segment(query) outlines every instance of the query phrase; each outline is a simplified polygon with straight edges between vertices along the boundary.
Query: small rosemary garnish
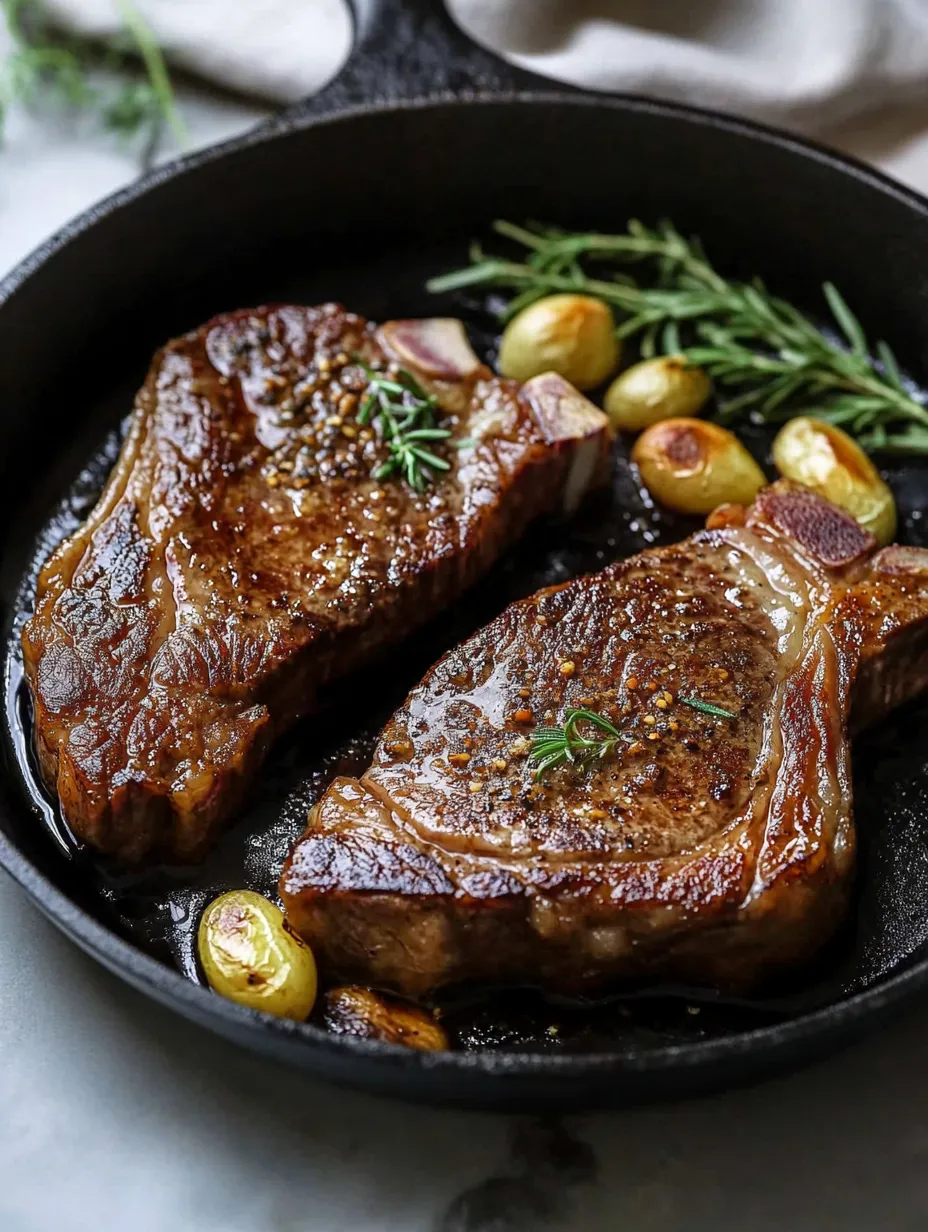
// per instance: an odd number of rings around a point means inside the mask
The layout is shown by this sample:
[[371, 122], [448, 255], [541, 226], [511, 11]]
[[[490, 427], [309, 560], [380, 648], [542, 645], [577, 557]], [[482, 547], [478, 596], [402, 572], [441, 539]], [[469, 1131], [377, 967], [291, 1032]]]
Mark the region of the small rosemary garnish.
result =
[[[538, 727], [531, 734], [531, 749], [527, 761], [535, 766], [533, 777], [538, 780], [547, 769], [568, 762], [586, 769], [593, 761], [603, 759], [612, 753], [620, 741], [631, 738], [622, 733], [609, 721], [595, 712], [586, 709], [568, 708], [565, 713], [563, 727], [550, 726]], [[605, 734], [597, 738], [584, 737], [577, 729], [582, 722]]]
[[[871, 348], [859, 322], [831, 282], [823, 286], [834, 329], [823, 331], [789, 302], [770, 293], [760, 279], [743, 282], [726, 279], [710, 263], [697, 239], [687, 240], [667, 221], [652, 229], [632, 220], [624, 234], [571, 233], [547, 226], [494, 223], [496, 232], [528, 251], [523, 261], [487, 256], [479, 246], [472, 248], [470, 266], [430, 280], [429, 291], [444, 292], [478, 286], [510, 288], [515, 293], [499, 314], [504, 321], [541, 296], [564, 291], [590, 294], [609, 303], [625, 315], [617, 331], [620, 337], [639, 336], [642, 356], [679, 353], [711, 375], [719, 391], [719, 417], [727, 421], [747, 412], [762, 420], [780, 421], [801, 410], [847, 428], [868, 451], [887, 450], [915, 454], [928, 453], [928, 410], [906, 386], [892, 351], [884, 341]], [[647, 272], [640, 282], [609, 267], [637, 266]]]
[[[570, 763], [586, 770], [596, 761], [610, 756], [621, 741], [635, 741], [635, 735], [621, 731], [602, 715], [588, 709], [568, 708], [565, 712], [563, 726], [540, 726], [531, 733], [531, 749], [528, 755], [528, 763], [534, 767], [533, 777], [537, 780], [550, 768], [566, 763]], [[736, 719], [737, 715], [721, 707], [693, 698], [678, 696], [678, 701], [700, 712], [721, 718]], [[577, 728], [582, 723], [602, 734], [596, 736], [584, 735]]]
[[678, 696], [678, 701], [700, 712], [705, 714], [723, 718], [733, 719], [738, 718], [736, 714], [721, 707], [694, 698]]
[[425, 447], [424, 442], [448, 440], [452, 434], [450, 430], [436, 426], [437, 398], [425, 392], [411, 374], [400, 368], [393, 378], [373, 369], [358, 356], [353, 359], [364, 372], [368, 380], [368, 388], [362, 399], [357, 419], [364, 426], [376, 420], [389, 450], [389, 458], [373, 472], [373, 477], [379, 480], [399, 472], [413, 489], [422, 492], [434, 477], [433, 470], [446, 471], [450, 469], [450, 463]]

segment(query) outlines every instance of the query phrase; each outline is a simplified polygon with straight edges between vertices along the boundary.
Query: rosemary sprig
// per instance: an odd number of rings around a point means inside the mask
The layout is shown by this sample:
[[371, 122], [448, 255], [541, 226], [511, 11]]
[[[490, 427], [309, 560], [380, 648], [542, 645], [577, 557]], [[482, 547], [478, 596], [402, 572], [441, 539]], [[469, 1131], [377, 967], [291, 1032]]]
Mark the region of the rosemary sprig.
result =
[[117, 0], [125, 28], [117, 38], [101, 39], [66, 34], [56, 26], [41, 0], [0, 0], [0, 10], [14, 47], [0, 71], [0, 134], [6, 109], [15, 101], [31, 108], [47, 101], [72, 111], [94, 112], [106, 129], [126, 138], [142, 135], [145, 161], [153, 156], [163, 125], [167, 123], [179, 145], [186, 141], [186, 129], [178, 113], [164, 60], [155, 38], [131, 0]]
[[[568, 708], [565, 713], [563, 727], [550, 726], [538, 727], [531, 734], [531, 748], [527, 761], [535, 767], [533, 777], [537, 780], [550, 768], [568, 762], [587, 769], [593, 761], [606, 758], [614, 751], [619, 742], [628, 738], [603, 716], [586, 709]], [[603, 734], [597, 737], [584, 736], [577, 728], [581, 722]]]
[[736, 714], [716, 705], [702, 701], [700, 699], [678, 696], [678, 701], [702, 713], [713, 716], [731, 719], [737, 718]]
[[447, 440], [453, 433], [436, 425], [437, 398], [426, 393], [411, 374], [401, 368], [394, 379], [372, 368], [356, 355], [355, 361], [368, 378], [368, 385], [357, 416], [358, 423], [365, 425], [376, 420], [389, 450], [390, 457], [373, 472], [374, 479], [382, 479], [399, 472], [414, 490], [422, 492], [434, 478], [433, 471], [449, 471], [450, 464], [426, 447], [426, 442]]
[[[714, 378], [719, 396], [719, 417], [727, 421], [749, 412], [759, 420], [779, 421], [790, 417], [799, 406], [850, 431], [869, 451], [888, 450], [913, 454], [928, 453], [928, 410], [905, 383], [891, 348], [882, 340], [871, 349], [862, 327], [832, 283], [822, 288], [835, 328], [824, 331], [789, 302], [769, 292], [760, 278], [747, 283], [724, 278], [711, 264], [697, 239], [687, 240], [667, 221], [652, 229], [632, 220], [623, 234], [571, 233], [547, 226], [494, 223], [495, 232], [527, 250], [521, 262], [486, 255], [478, 245], [471, 250], [471, 266], [430, 280], [428, 290], [442, 292], [480, 286], [507, 288], [514, 293], [499, 315], [505, 321], [540, 296], [559, 291], [581, 292], [601, 298], [623, 313], [618, 336], [639, 338], [642, 356], [679, 352]], [[644, 270], [640, 281], [614, 270], [618, 267]]]
[[[622, 732], [603, 716], [591, 710], [579, 708], [567, 708], [562, 726], [539, 726], [531, 734], [531, 747], [527, 761], [534, 767], [533, 778], [537, 780], [549, 769], [565, 763], [570, 763], [587, 770], [596, 761], [611, 756], [621, 741], [635, 742], [635, 736], [626, 732]], [[678, 701], [700, 712], [717, 717], [735, 719], [737, 715], [726, 709], [699, 699], [678, 695]], [[581, 723], [601, 734], [585, 735], [578, 729]]]

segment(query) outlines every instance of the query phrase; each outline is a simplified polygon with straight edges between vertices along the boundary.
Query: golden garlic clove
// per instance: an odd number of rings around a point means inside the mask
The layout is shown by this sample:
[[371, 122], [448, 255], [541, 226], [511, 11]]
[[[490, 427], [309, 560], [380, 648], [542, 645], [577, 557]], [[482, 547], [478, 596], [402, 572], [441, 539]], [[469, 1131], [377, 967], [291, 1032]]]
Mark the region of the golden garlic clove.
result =
[[588, 390], [602, 383], [614, 372], [620, 360], [621, 348], [615, 333], [615, 323], [610, 308], [602, 301], [590, 296], [566, 293], [543, 297], [519, 312], [507, 326], [502, 337], [499, 355], [499, 369], [502, 375], [523, 381], [545, 372], [556, 372], [580, 390]]
[[671, 355], [646, 360], [633, 365], [617, 377], [610, 386], [605, 396], [603, 407], [613, 427], [619, 431], [637, 432], [668, 418], [694, 416], [702, 409], [711, 392], [711, 382], [703, 369], [688, 364], [682, 356]]
[[210, 987], [216, 992], [240, 1004], [281, 1017], [305, 1020], [312, 1010], [317, 990], [316, 966], [311, 950], [289, 927], [280, 909], [261, 895], [248, 890], [236, 890], [222, 894], [207, 907], [201, 919], [198, 934], [199, 958]]
[[747, 450], [732, 433], [711, 422], [690, 418], [675, 418], [658, 423], [645, 430], [635, 443], [631, 455], [645, 486], [654, 498], [669, 508], [682, 513], [706, 516], [722, 503], [750, 504], [766, 480], [762, 470]]
[[848, 512], [884, 546], [895, 538], [897, 522], [896, 506], [892, 493], [871, 460], [848, 434], [832, 424], [810, 417], [799, 417], [790, 421], [780, 430], [773, 444], [773, 459], [781, 474], [812, 489]]
[[349, 985], [331, 990], [325, 995], [325, 1025], [334, 1034], [347, 1034], [362, 1038], [375, 1039], [421, 1050], [446, 1050], [449, 1046], [446, 1033], [430, 1014], [421, 1008], [386, 997], [360, 986]]

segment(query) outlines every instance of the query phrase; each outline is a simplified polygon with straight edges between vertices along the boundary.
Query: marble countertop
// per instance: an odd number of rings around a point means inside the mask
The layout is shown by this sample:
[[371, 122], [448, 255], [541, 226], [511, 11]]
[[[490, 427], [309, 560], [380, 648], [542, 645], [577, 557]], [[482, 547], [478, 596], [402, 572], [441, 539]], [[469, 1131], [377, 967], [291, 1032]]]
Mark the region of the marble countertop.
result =
[[[539, 1228], [593, 1232], [698, 1232], [741, 1224], [756, 1232], [790, 1227], [795, 1232], [908, 1232], [928, 1224], [928, 1004], [858, 1045], [803, 1073], [750, 1089], [689, 1103], [549, 1121], [412, 1108], [328, 1087], [252, 1057], [168, 1013], [118, 982], [59, 935], [6, 879], [0, 879], [0, 1224], [4, 1232], [87, 1232], [119, 1227], [144, 1232], [523, 1232]], [[0, 155], [0, 274], [70, 216], [135, 175], [135, 161], [101, 136], [13, 116]], [[885, 113], [825, 138], [879, 164], [906, 182], [928, 191], [928, 109]], [[182, 100], [195, 144], [218, 140], [261, 118], [256, 108], [187, 90]]]

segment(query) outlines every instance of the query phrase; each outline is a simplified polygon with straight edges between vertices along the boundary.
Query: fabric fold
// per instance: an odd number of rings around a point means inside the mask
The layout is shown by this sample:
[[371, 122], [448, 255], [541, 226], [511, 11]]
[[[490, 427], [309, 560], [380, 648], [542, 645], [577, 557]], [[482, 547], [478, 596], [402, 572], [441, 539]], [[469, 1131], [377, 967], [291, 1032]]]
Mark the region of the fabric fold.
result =
[[[454, 18], [472, 38], [521, 66], [554, 79], [602, 91], [636, 92], [726, 110], [806, 131], [821, 130], [874, 107], [928, 95], [928, 5], [922, 0], [662, 0], [447, 0]], [[275, 102], [289, 102], [312, 93], [337, 73], [351, 46], [351, 22], [343, 0], [134, 0], [173, 63], [214, 83]], [[49, 7], [64, 24], [84, 32], [108, 33], [121, 25], [118, 0], [49, 0]]]

